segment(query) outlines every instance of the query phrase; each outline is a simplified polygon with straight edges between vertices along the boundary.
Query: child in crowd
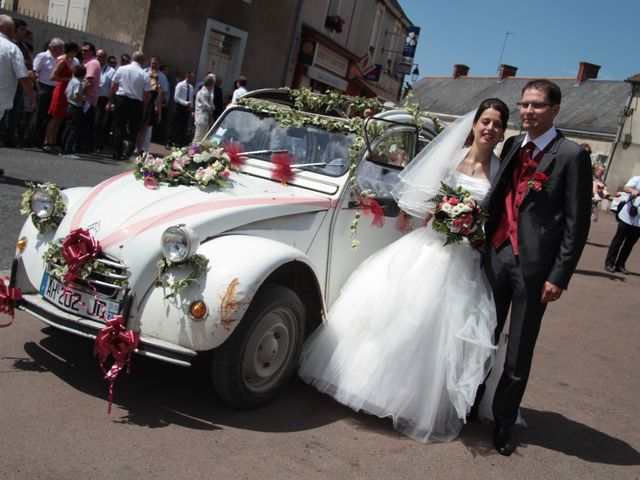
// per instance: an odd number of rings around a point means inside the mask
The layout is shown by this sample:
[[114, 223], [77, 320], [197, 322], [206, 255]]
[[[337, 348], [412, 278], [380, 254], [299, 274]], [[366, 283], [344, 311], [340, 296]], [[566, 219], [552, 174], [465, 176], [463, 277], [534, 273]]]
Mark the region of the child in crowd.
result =
[[69, 82], [65, 92], [68, 103], [65, 129], [62, 136], [61, 155], [73, 154], [77, 151], [80, 140], [79, 135], [82, 129], [83, 109], [83, 82], [86, 72], [86, 68], [82, 65], [75, 65], [73, 68], [73, 77]]

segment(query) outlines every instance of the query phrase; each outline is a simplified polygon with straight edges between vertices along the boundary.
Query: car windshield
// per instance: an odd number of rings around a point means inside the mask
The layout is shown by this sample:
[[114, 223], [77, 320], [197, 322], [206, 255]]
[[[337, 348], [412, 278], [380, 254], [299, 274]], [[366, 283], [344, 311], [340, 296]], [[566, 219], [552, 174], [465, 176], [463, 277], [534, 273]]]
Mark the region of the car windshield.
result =
[[300, 127], [281, 127], [274, 118], [267, 115], [259, 115], [249, 111], [240, 109], [235, 109], [228, 112], [212, 133], [207, 137], [206, 141], [222, 143], [231, 141], [240, 143], [244, 152], [256, 152], [250, 156], [265, 161], [270, 161], [272, 154], [287, 152], [292, 156], [292, 163], [299, 169], [311, 171], [331, 176], [341, 176], [347, 172], [349, 163], [349, 148], [356, 137], [352, 134], [326, 131], [311, 125]]

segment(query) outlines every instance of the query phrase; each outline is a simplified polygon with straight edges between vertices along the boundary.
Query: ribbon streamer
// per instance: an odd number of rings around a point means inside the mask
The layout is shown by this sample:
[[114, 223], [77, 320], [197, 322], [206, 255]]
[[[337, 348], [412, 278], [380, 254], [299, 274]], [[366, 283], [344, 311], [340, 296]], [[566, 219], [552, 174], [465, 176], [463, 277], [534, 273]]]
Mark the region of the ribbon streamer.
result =
[[359, 204], [362, 211], [365, 216], [373, 216], [371, 225], [373, 226], [380, 227], [384, 226], [384, 212], [382, 208], [378, 202], [373, 199], [364, 197], [359, 200]]
[[0, 312], [11, 316], [12, 320], [8, 323], [0, 324], [0, 328], [4, 328], [9, 326], [13, 323], [14, 313], [14, 309], [18, 301], [22, 299], [21, 289], [14, 287], [8, 287], [9, 277], [5, 277], [0, 280]]
[[[125, 321], [123, 315], [118, 315], [106, 321], [106, 326], [99, 331], [94, 344], [94, 356], [98, 357], [101, 369], [104, 374], [104, 379], [109, 383], [108, 398], [108, 412], [110, 415], [112, 405], [115, 380], [125, 366], [128, 374], [130, 372], [131, 364], [131, 356], [133, 352], [137, 347], [139, 343], [139, 334], [125, 327]], [[107, 370], [104, 365], [109, 355], [113, 357], [114, 361], [111, 367]]]

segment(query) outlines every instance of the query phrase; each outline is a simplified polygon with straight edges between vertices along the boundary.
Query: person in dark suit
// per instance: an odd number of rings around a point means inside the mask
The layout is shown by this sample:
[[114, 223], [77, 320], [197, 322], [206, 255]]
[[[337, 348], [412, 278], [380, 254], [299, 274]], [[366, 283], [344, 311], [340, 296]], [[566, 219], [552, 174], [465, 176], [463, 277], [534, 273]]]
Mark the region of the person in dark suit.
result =
[[564, 137], [552, 124], [560, 109], [561, 91], [555, 83], [542, 79], [529, 81], [523, 88], [519, 111], [524, 134], [509, 138], [503, 147], [501, 165], [494, 179], [488, 211], [489, 219], [486, 225], [487, 253], [485, 268], [493, 290], [497, 314], [496, 340], [501, 335], [510, 306], [511, 313], [505, 365], [492, 402], [495, 422], [494, 445], [498, 453], [509, 456], [516, 448], [512, 432], [529, 375], [534, 349], [542, 318], [548, 303], [559, 299], [566, 288], [580, 258], [589, 231], [592, 184], [590, 156], [580, 146]]

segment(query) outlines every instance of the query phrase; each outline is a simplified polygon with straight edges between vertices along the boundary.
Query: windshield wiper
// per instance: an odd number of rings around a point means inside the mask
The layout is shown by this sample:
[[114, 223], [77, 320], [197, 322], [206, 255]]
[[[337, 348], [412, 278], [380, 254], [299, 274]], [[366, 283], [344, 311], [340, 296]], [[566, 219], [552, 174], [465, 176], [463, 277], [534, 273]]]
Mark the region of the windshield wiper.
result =
[[271, 150], [268, 149], [264, 150], [258, 150], [240, 153], [241, 156], [247, 156], [266, 155], [270, 155], [284, 153], [288, 153], [288, 150], [281, 150], [283, 149], [277, 150]]
[[302, 169], [306, 167], [319, 167], [323, 168], [328, 167], [337, 167], [342, 168], [344, 167], [344, 163], [340, 163], [332, 164], [324, 162], [315, 162], [317, 163], [297, 164], [293, 164], [289, 166], [292, 168], [297, 168]]

